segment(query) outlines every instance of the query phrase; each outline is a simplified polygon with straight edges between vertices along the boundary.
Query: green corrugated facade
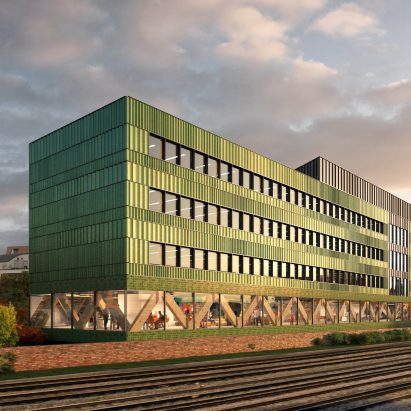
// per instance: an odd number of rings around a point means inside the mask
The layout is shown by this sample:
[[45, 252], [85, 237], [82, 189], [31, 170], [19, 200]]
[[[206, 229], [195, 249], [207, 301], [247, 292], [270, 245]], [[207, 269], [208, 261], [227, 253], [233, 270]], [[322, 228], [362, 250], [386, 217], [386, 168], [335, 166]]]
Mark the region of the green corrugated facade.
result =
[[168, 191], [221, 206], [378, 248], [388, 250], [387, 229], [381, 234], [204, 174], [149, 156], [148, 140], [151, 133], [331, 202], [387, 224], [390, 219], [386, 211], [202, 129], [130, 97], [124, 97], [30, 144], [30, 294], [40, 294], [105, 290], [152, 290], [251, 294], [321, 298], [408, 302], [408, 297], [390, 296], [387, 289], [238, 274], [234, 273], [152, 265], [148, 264], [148, 244], [154, 242], [212, 250], [248, 256], [387, 277], [387, 252], [383, 262], [234, 229], [150, 211], [148, 201], [150, 188]]

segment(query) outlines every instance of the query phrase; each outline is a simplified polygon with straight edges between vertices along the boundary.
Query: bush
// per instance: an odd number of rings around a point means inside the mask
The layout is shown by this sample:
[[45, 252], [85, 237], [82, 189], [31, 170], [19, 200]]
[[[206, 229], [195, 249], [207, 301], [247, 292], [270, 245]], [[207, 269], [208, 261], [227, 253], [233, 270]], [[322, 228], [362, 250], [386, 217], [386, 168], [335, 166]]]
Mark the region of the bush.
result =
[[16, 313], [14, 308], [10, 303], [9, 306], [4, 306], [0, 305], [0, 347], [9, 347], [14, 346], [18, 343], [19, 337], [17, 331]]
[[387, 342], [403, 341], [407, 341], [411, 340], [411, 332], [407, 329], [397, 329], [383, 332], [368, 332], [356, 334], [340, 333], [332, 333], [325, 336], [322, 338], [315, 338], [311, 343], [316, 346], [324, 344], [327, 345], [360, 345], [375, 344]]
[[312, 340], [312, 344], [315, 346], [322, 346], [323, 344], [323, 339], [319, 337], [317, 337]]
[[11, 373], [15, 371], [14, 366], [14, 365], [16, 358], [14, 354], [10, 353], [6, 353], [2, 355], [0, 355], [0, 375], [3, 374]]
[[45, 341], [46, 335], [40, 328], [32, 326], [28, 326], [23, 324], [18, 324], [17, 329], [19, 337], [19, 345], [36, 345], [43, 344]]

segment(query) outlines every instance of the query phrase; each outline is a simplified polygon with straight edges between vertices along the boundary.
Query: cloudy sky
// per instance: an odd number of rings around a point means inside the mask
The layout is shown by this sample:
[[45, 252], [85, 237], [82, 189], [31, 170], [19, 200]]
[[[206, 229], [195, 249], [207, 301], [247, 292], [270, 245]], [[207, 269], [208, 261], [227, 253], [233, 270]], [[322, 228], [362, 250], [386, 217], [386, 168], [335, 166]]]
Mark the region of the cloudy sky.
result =
[[133, 96], [293, 167], [321, 155], [411, 202], [411, 80], [411, 0], [367, 0], [346, 2], [335, 0], [138, 0], [131, 1], [43, 0], [0, 0], [0, 254], [7, 244], [26, 244], [28, 223], [28, 142], [33, 140], [123, 95]]

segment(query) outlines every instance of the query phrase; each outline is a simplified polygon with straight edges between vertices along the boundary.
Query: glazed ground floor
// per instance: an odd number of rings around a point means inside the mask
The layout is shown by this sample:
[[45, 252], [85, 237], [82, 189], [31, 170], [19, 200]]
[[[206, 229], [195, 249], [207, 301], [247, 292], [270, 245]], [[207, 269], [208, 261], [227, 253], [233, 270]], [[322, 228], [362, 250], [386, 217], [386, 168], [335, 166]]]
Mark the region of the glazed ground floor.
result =
[[263, 328], [324, 325], [406, 322], [410, 321], [411, 310], [410, 303], [384, 301], [382, 296], [380, 301], [366, 301], [334, 299], [289, 297], [270, 295], [256, 295], [178, 292], [143, 290], [107, 290], [103, 291], [56, 293], [31, 295], [30, 302], [30, 312], [31, 324], [43, 328], [57, 330], [101, 331], [109, 333], [142, 333], [146, 334], [155, 333], [175, 335], [174, 331], [188, 331], [201, 330], [202, 335], [210, 330], [227, 329]]

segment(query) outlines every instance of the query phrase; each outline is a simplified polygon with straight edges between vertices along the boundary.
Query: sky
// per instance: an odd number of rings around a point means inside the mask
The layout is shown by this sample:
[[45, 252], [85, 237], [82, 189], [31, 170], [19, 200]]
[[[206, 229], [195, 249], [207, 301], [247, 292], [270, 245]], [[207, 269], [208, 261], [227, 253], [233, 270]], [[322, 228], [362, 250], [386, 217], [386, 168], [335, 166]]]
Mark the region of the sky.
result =
[[28, 244], [28, 143], [124, 95], [129, 95], [247, 147], [291, 167], [296, 167], [320, 155], [406, 200], [411, 202], [411, 30], [411, 0], [367, 0], [357, 1], [321, 0], [146, 0], [121, 1], [52, 0], [0, 0], [0, 254], [9, 245]]

